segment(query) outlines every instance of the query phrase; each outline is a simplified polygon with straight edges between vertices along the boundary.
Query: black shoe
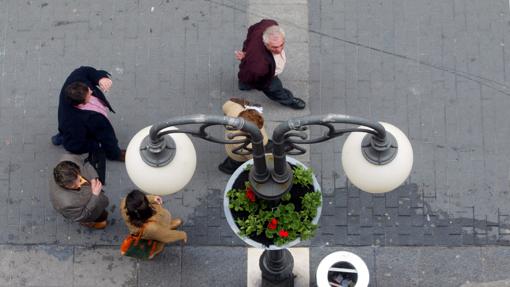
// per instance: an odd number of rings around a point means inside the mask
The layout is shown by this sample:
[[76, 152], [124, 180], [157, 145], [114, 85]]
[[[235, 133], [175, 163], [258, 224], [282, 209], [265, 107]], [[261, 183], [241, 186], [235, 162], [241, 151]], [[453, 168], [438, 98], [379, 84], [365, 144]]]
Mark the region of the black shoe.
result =
[[219, 170], [225, 173], [230, 175], [234, 173], [235, 171], [243, 162], [240, 162], [230, 159], [228, 156], [218, 167]]
[[289, 104], [284, 104], [287, 106], [293, 109], [300, 110], [305, 108], [306, 106], [305, 102], [302, 99], [294, 97], [292, 100], [293, 101]]
[[63, 138], [62, 134], [59, 133], [51, 137], [51, 141], [53, 145], [58, 146], [62, 144], [63, 142]]

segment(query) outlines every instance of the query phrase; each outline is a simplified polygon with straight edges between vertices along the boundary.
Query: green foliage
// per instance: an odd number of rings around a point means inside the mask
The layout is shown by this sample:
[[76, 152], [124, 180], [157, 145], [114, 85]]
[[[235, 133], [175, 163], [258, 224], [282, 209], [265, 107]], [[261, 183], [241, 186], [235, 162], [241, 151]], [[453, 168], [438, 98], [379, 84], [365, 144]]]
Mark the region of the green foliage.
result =
[[[240, 236], [251, 236], [264, 234], [267, 238], [272, 239], [274, 244], [280, 246], [299, 238], [306, 240], [313, 236], [318, 226], [311, 222], [317, 214], [317, 209], [321, 203], [321, 193], [310, 191], [301, 197], [301, 210], [297, 211], [293, 203], [289, 202], [292, 199], [290, 191], [283, 196], [280, 205], [271, 208], [269, 204], [264, 200], [257, 198], [253, 203], [248, 199], [247, 192], [251, 187], [247, 181], [245, 189], [233, 189], [228, 191], [227, 195], [229, 199], [229, 209], [236, 211], [243, 211], [249, 214], [243, 218], [236, 218], [236, 223], [240, 230]], [[300, 184], [304, 182], [309, 183], [304, 186], [311, 185], [312, 181], [305, 178], [309, 175], [311, 179], [311, 172], [300, 168], [299, 175]], [[269, 224], [272, 220], [278, 221], [274, 227]], [[283, 230], [283, 231], [289, 235], [283, 236], [279, 233]]]
[[301, 166], [298, 165], [293, 168], [293, 180], [294, 184], [298, 184], [306, 187], [307, 186], [312, 186], [313, 184], [313, 171], [311, 168], [307, 169]]
[[314, 192], [310, 192], [306, 194], [302, 197], [302, 205], [303, 207], [301, 211], [301, 216], [304, 218], [312, 219], [316, 216], [317, 212], [316, 208], [320, 205], [321, 201], [321, 193], [318, 191]]
[[291, 199], [291, 195], [290, 192], [285, 192], [287, 193], [283, 194], [281, 199], [283, 200], [281, 201], [289, 201]]
[[246, 191], [243, 190], [233, 189], [227, 193], [227, 195], [229, 199], [229, 207], [230, 209], [234, 209], [236, 211], [245, 211], [249, 213], [255, 212], [258, 208], [258, 207], [256, 203], [250, 201], [246, 195]]

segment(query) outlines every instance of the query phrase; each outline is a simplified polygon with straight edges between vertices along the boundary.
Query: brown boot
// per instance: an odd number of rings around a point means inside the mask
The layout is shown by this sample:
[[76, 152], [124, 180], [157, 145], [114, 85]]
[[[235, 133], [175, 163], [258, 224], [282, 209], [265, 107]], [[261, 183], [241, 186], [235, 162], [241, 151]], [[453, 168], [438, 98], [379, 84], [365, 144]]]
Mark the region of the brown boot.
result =
[[107, 225], [107, 221], [105, 220], [101, 222], [88, 222], [80, 223], [80, 224], [89, 228], [98, 229], [104, 229]]
[[125, 161], [126, 150], [125, 149], [121, 149], [120, 151], [120, 155], [119, 156], [118, 161], [122, 162], [126, 162]]
[[178, 218], [176, 218], [171, 220], [171, 224], [170, 224], [171, 229], [175, 229], [179, 227], [183, 223], [182, 219]]

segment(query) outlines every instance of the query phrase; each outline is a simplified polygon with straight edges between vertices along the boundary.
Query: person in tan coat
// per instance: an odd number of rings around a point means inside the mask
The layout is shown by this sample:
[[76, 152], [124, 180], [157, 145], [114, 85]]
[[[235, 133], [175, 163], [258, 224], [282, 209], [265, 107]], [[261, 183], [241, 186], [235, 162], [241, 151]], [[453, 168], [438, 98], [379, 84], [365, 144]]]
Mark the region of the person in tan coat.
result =
[[138, 234], [143, 227], [142, 239], [155, 240], [159, 242], [156, 250], [154, 256], [164, 250], [164, 244], [182, 240], [187, 243], [187, 235], [184, 231], [174, 230], [182, 224], [181, 218], [173, 218], [168, 210], [163, 207], [162, 197], [151, 195], [146, 195], [138, 190], [133, 190], [125, 198], [121, 200], [120, 211], [123, 219], [129, 230], [130, 234]]
[[[262, 107], [251, 103], [247, 100], [235, 98], [232, 98], [223, 104], [223, 109], [224, 115], [231, 117], [240, 117], [257, 125], [263, 137], [263, 142], [267, 152], [270, 148], [270, 143], [264, 125], [264, 119], [262, 116]], [[218, 169], [224, 173], [231, 174], [241, 165], [246, 161], [252, 158], [251, 153], [239, 155], [232, 152], [242, 144], [225, 144], [225, 149], [228, 157], [218, 166]], [[240, 131], [225, 130], [225, 139], [229, 139], [227, 135], [229, 134], [242, 132]], [[238, 136], [232, 139], [241, 139], [244, 137]], [[246, 147], [251, 149], [251, 143]], [[246, 149], [241, 149], [241, 152], [246, 152]]]

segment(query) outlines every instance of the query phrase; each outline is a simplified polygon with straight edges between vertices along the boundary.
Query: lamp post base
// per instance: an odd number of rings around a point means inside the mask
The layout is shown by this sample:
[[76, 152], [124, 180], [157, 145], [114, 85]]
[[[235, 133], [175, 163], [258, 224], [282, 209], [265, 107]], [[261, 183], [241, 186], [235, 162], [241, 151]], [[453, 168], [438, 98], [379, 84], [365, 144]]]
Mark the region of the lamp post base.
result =
[[265, 250], [262, 254], [259, 260], [259, 266], [261, 270], [262, 276], [262, 287], [294, 287], [294, 274], [292, 273], [294, 265], [293, 257], [288, 249], [280, 249], [278, 250]]

